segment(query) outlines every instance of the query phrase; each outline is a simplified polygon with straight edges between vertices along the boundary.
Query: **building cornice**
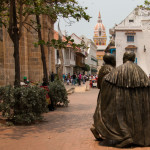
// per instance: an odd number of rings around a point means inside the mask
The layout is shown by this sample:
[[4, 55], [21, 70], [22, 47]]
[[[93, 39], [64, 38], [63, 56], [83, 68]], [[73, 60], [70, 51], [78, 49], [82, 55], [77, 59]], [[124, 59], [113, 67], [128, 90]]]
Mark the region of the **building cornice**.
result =
[[142, 32], [142, 29], [115, 29], [115, 31], [120, 31], [127, 32], [125, 31], [131, 32], [135, 31], [136, 32]]
[[93, 37], [93, 39], [107, 39], [107, 37]]

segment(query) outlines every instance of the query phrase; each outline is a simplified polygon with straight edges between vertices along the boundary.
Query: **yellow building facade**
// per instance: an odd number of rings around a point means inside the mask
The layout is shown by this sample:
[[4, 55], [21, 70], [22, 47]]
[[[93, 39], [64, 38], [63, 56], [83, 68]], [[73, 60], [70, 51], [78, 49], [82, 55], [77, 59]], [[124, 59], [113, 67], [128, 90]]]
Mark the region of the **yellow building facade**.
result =
[[103, 57], [105, 53], [104, 50], [106, 49], [106, 45], [107, 39], [105, 26], [103, 25], [100, 12], [99, 11], [98, 19], [97, 23], [94, 29], [94, 34], [93, 38], [94, 42], [97, 47], [97, 52], [98, 68], [100, 68], [102, 66], [103, 62]]

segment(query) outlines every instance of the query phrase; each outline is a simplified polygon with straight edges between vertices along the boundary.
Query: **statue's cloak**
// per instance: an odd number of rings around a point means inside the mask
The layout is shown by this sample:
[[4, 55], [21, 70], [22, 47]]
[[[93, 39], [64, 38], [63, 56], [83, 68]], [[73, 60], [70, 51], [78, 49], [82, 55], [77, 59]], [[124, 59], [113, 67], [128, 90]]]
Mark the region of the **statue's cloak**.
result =
[[[99, 71], [98, 75], [98, 79], [97, 84], [98, 89], [101, 89], [101, 85], [104, 77], [111, 72], [114, 68], [112, 65], [106, 64], [104, 66], [103, 65]], [[101, 90], [99, 90], [99, 92], [97, 100], [97, 104], [93, 118], [94, 118], [94, 122], [98, 121], [100, 119], [96, 116], [94, 115], [97, 115], [96, 112], [99, 112], [99, 108], [100, 98]]]
[[126, 144], [131, 143], [137, 144], [139, 145], [146, 146], [150, 145], [150, 87], [149, 79], [143, 70], [138, 66], [132, 62], [129, 61], [114, 70], [109, 74], [105, 76], [102, 82], [101, 94], [99, 97], [99, 104], [94, 115], [94, 125], [96, 129], [104, 138], [112, 140], [122, 141], [126, 141]]
[[100, 90], [101, 88], [102, 81], [104, 77], [104, 76], [111, 72], [114, 68], [112, 65], [107, 64], [103, 66], [102, 66], [100, 70], [99, 69], [98, 77], [97, 86]]

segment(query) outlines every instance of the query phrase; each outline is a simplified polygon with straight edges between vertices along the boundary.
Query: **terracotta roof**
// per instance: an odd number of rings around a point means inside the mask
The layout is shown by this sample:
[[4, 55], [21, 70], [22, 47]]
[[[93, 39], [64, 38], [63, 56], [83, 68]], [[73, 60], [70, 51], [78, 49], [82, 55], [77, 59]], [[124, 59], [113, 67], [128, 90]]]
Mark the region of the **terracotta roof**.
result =
[[[59, 35], [57, 31], [54, 31], [54, 39], [58, 40], [59, 39]], [[83, 55], [81, 52], [83, 51], [78, 47], [75, 48], [75, 49], [77, 53], [81, 53]], [[67, 45], [68, 48], [72, 48], [72, 42], [69, 42]], [[66, 41], [66, 39], [64, 35], [63, 37], [63, 41]], [[80, 39], [77, 35], [73, 33], [73, 34], [79, 38]], [[86, 54], [86, 52], [84, 56], [88, 55]]]
[[[57, 31], [54, 31], [54, 39], [57, 40], [59, 39], [59, 35]], [[71, 46], [72, 42], [69, 42], [67, 45], [67, 47], [73, 47]], [[62, 38], [62, 41], [66, 41], [66, 39], [64, 35]]]
[[[57, 31], [54, 31], [54, 39], [57, 40], [59, 39], [59, 35]], [[66, 39], [64, 35], [62, 39], [64, 41], [66, 41]]]
[[76, 52], [81, 52], [81, 49], [78, 47], [76, 47]]
[[57, 40], [59, 39], [59, 36], [57, 31], [54, 31], [54, 39]]

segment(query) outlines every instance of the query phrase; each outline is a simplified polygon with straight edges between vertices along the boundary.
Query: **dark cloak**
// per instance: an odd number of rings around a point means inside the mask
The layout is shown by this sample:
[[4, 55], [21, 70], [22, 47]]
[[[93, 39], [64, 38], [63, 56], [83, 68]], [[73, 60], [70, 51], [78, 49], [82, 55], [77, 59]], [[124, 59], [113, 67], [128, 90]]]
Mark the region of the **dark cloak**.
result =
[[104, 77], [104, 76], [111, 72], [114, 68], [112, 65], [107, 64], [103, 66], [102, 66], [100, 70], [99, 69], [98, 77], [97, 86], [100, 90], [101, 88], [102, 81]]
[[111, 72], [114, 68], [112, 65], [106, 64], [104, 66], [103, 65], [99, 71], [98, 76], [98, 80], [97, 85], [98, 83], [98, 88], [100, 89], [97, 100], [97, 104], [93, 118], [94, 120], [94, 126], [97, 131], [99, 121], [100, 119], [100, 115], [99, 114], [100, 110], [99, 105], [100, 107], [100, 102], [101, 88], [102, 81], [105, 76]]
[[150, 145], [150, 90], [149, 86], [150, 86], [149, 80], [147, 76], [142, 69], [131, 61], [127, 61], [126, 63], [120, 66], [113, 71], [109, 74], [105, 76], [102, 82], [101, 94], [99, 98], [99, 106], [97, 106], [97, 110], [95, 116], [96, 121], [94, 123], [96, 129], [101, 135], [103, 137], [107, 139], [120, 141], [121, 142], [125, 141], [126, 145], [131, 144], [131, 143], [143, 146], [147, 146]]

